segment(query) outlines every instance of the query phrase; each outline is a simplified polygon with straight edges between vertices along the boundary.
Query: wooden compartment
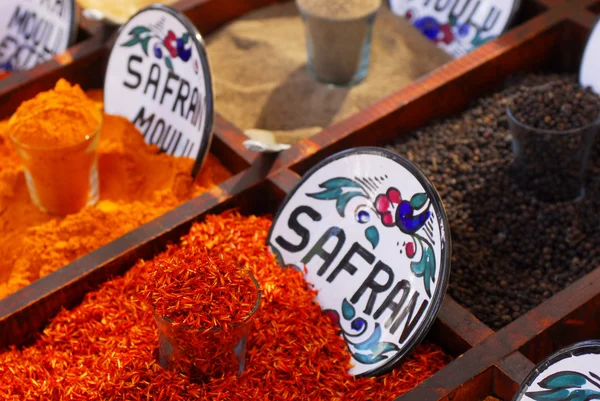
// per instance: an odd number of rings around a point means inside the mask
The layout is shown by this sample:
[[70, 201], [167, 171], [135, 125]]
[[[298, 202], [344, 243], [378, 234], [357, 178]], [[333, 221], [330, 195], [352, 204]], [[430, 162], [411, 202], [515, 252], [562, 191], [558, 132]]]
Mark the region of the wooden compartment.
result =
[[[541, 0], [527, 3], [532, 17], [496, 40], [420, 79], [353, 116], [334, 124], [314, 137], [304, 140], [279, 155], [255, 154], [247, 151], [240, 145], [244, 137], [237, 127], [217, 115], [212, 151], [237, 174], [223, 184], [36, 282], [0, 302], [0, 349], [26, 343], [63, 307], [75, 307], [85, 293], [116, 274], [123, 274], [138, 258], [148, 258], [187, 232], [192, 223], [207, 214], [237, 207], [244, 213], [272, 213], [305, 172], [320, 160], [341, 150], [357, 146], [383, 145], [436, 119], [446, 118], [460, 112], [474, 99], [498, 87], [506, 77], [515, 72], [548, 70], [576, 72], [584, 43], [596, 17], [590, 8], [596, 1]], [[600, 303], [599, 270], [596, 270], [496, 333], [487, 327], [450, 297], [446, 297], [428, 339], [442, 346], [456, 360], [398, 400], [480, 400], [491, 394], [503, 400], [510, 400], [519, 384], [538, 361], [561, 346], [600, 334], [597, 308]], [[17, 84], [6, 86], [0, 83], [0, 116], [7, 117], [21, 101], [52, 86], [58, 77], [65, 77], [88, 88], [101, 87], [108, 48], [103, 41], [94, 48], [80, 49], [59, 67], [47, 68], [33, 80], [20, 80]], [[206, 34], [246, 11], [275, 2], [271, 0], [184, 0], [175, 5], [198, 25], [202, 33]]]
[[[29, 335], [36, 332], [60, 307], [75, 307], [81, 300], [83, 295], [110, 278], [124, 273], [140, 258], [148, 259], [165, 248], [167, 244], [178, 242], [180, 237], [186, 234], [193, 222], [202, 220], [205, 215], [217, 213], [234, 208], [245, 214], [274, 214], [286, 194], [276, 182], [268, 180], [255, 184], [233, 196], [223, 197], [216, 194], [202, 195], [189, 203], [212, 205], [199, 215], [194, 214], [194, 205], [185, 205], [160, 217], [152, 222], [113, 242], [110, 247], [120, 250], [119, 256], [91, 268], [89, 261], [102, 259], [107, 247], [98, 250], [87, 255], [67, 266], [33, 283], [24, 290], [17, 293], [2, 302], [0, 324], [4, 329], [0, 335], [3, 347], [9, 344], [26, 345], [33, 337]], [[440, 346], [450, 357], [457, 358], [480, 341], [481, 332], [487, 333], [487, 329], [471, 318], [469, 314], [450, 299], [446, 299], [432, 329], [428, 334], [425, 340]], [[141, 238], [147, 239], [140, 243]]]
[[537, 364], [560, 349], [577, 342], [600, 339], [600, 291], [598, 284], [600, 277], [600, 268], [573, 284], [568, 290], [561, 293], [549, 301], [541, 305], [536, 310], [537, 316], [531, 316], [531, 320], [537, 319], [538, 315], [543, 317], [536, 327], [538, 331], [531, 340], [520, 347], [520, 351], [533, 362]]
[[515, 352], [466, 382], [441, 399], [444, 401], [457, 401], [462, 400], [483, 401], [489, 396], [493, 397], [501, 401], [511, 401], [519, 386], [529, 372], [533, 367], [532, 363], [519, 353]]
[[[403, 135], [408, 134], [431, 121], [440, 120], [456, 115], [466, 108], [472, 100], [492, 92], [503, 84], [506, 78], [515, 73], [540, 72], [577, 73], [589, 29], [579, 22], [550, 12], [542, 15], [503, 37], [499, 41], [511, 39], [512, 46], [498, 49], [493, 43], [449, 64], [435, 73], [379, 102], [355, 116], [331, 127], [319, 135], [305, 141], [285, 155], [291, 158], [290, 169], [301, 175], [323, 158], [343, 149], [358, 146], [384, 145]], [[314, 152], [302, 152], [301, 146], [310, 147]], [[293, 156], [295, 150], [308, 156]], [[551, 21], [549, 25], [537, 19]]]

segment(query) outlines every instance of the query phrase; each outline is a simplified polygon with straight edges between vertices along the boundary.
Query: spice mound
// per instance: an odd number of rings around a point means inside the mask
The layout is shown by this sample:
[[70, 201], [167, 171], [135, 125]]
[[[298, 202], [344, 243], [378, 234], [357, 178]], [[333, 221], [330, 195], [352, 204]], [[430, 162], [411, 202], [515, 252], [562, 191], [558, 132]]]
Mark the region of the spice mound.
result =
[[344, 19], [349, 19], [358, 18], [371, 13], [377, 9], [381, 5], [381, 0], [302, 0], [297, 0], [297, 5], [314, 16], [325, 18]]
[[[142, 135], [136, 127], [125, 118], [103, 114], [103, 119], [97, 151], [98, 157], [99, 200], [95, 206], [87, 206], [78, 212], [64, 217], [50, 215], [38, 209], [32, 201], [28, 192], [23, 165], [9, 136], [8, 121], [0, 121], [0, 298], [4, 298], [32, 282], [56, 270], [146, 223], [229, 178], [232, 174], [210, 153], [194, 182], [190, 173], [194, 163], [193, 159], [173, 156], [160, 152], [158, 147], [146, 144]], [[101, 109], [101, 103], [96, 103], [96, 108]]]
[[232, 324], [241, 322], [251, 314], [258, 298], [257, 289], [248, 271], [242, 269], [232, 260], [221, 255], [217, 258], [211, 258], [204, 249], [193, 247], [191, 249], [174, 254], [170, 259], [154, 261], [155, 271], [149, 275], [149, 282], [142, 294], [147, 302], [155, 307], [156, 315], [171, 319], [174, 326], [184, 325], [192, 329], [228, 328]]
[[[301, 272], [281, 267], [265, 243], [272, 221], [267, 217], [245, 216], [230, 212], [224, 214], [207, 216], [204, 222], [195, 224], [179, 245], [171, 245], [153, 260], [140, 261], [123, 276], [105, 283], [97, 290], [87, 294], [80, 305], [71, 310], [62, 310], [49, 324], [32, 345], [0, 353], [0, 399], [17, 400], [48, 400], [77, 399], [93, 401], [100, 400], [168, 399], [173, 400], [323, 400], [390, 400], [408, 391], [445, 366], [450, 358], [435, 344], [421, 344], [388, 374], [380, 377], [357, 378], [348, 374], [350, 355], [338, 329], [314, 301], [315, 291], [308, 288]], [[251, 271], [263, 290], [260, 313], [255, 314], [254, 327], [249, 334], [245, 370], [242, 376], [231, 375], [200, 384], [191, 381], [185, 376], [162, 368], [155, 357], [158, 337], [151, 307], [138, 299], [140, 291], [145, 288], [158, 259], [168, 260], [180, 252], [195, 247], [206, 247], [211, 258], [231, 258], [240, 266]]]
[[9, 120], [9, 129], [13, 138], [19, 143], [36, 148], [61, 148], [76, 145], [84, 141], [98, 129], [103, 115], [94, 102], [88, 98], [79, 85], [71, 86], [66, 80], [60, 79], [53, 90], [40, 93], [33, 99], [23, 102]]
[[547, 130], [569, 130], [584, 127], [596, 121], [600, 116], [600, 98], [589, 88], [583, 88], [577, 83], [561, 80], [530, 88], [524, 87], [515, 95], [510, 106], [511, 111], [518, 121], [533, 128]]

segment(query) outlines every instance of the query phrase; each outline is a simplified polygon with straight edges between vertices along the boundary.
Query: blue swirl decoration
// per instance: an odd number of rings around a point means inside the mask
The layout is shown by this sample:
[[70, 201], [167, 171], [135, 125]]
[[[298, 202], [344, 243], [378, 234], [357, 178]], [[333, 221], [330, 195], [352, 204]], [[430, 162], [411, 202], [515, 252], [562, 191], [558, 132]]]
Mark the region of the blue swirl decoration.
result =
[[[579, 372], [569, 371], [562, 371], [553, 374], [538, 382], [539, 387], [545, 390], [528, 392], [525, 395], [536, 401], [583, 401], [600, 400], [600, 378], [597, 373], [589, 372], [589, 376]], [[586, 388], [583, 387], [595, 387], [597, 390]]]
[[[344, 298], [341, 306], [342, 316], [345, 321], [350, 323], [351, 332], [346, 331], [343, 324], [339, 324], [342, 336], [346, 342], [349, 350], [353, 358], [357, 361], [363, 364], [374, 364], [389, 358], [389, 353], [398, 353], [399, 347], [393, 343], [381, 341], [382, 335], [382, 329], [379, 323], [375, 323], [374, 329], [366, 339], [358, 341], [358, 337], [363, 337], [368, 331], [369, 325], [367, 321], [360, 317], [356, 317], [356, 312], [354, 306]], [[324, 310], [325, 314], [335, 316], [334, 321], [339, 321], [339, 316], [336, 310]]]

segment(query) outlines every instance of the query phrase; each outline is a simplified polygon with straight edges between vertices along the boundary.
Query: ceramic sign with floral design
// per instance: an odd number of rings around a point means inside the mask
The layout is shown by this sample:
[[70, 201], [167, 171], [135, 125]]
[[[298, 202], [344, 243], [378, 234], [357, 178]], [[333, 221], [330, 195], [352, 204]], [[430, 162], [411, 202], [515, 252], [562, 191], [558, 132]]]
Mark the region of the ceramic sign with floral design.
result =
[[394, 153], [378, 148], [357, 148], [334, 155], [311, 169], [286, 199], [278, 212], [268, 237], [268, 243], [282, 265], [304, 272], [306, 281], [318, 291], [317, 300], [326, 314], [337, 324], [352, 356], [352, 375], [374, 375], [386, 372], [423, 339], [435, 318], [446, 290], [450, 267], [450, 243], [448, 222], [440, 199], [432, 185], [414, 165]]
[[590, 87], [598, 94], [600, 94], [600, 77], [597, 72], [600, 65], [600, 52], [598, 52], [598, 48], [600, 48], [600, 23], [597, 22], [592, 31], [588, 39], [583, 56], [580, 69], [580, 84], [585, 87]]
[[73, 0], [2, 0], [0, 6], [0, 72], [10, 72], [14, 70], [27, 70], [65, 51], [75, 38], [77, 34], [77, 25], [75, 15], [75, 4]]
[[412, 22], [414, 26], [446, 52], [454, 56], [459, 57], [500, 35], [507, 28], [519, 6], [520, 0], [390, 0], [390, 8], [396, 14], [404, 17]]
[[134, 123], [141, 131], [147, 143], [155, 144], [168, 154], [196, 158], [193, 175], [197, 173], [206, 155], [212, 136], [213, 114], [213, 95], [211, 77], [206, 52], [201, 36], [188, 19], [171, 8], [160, 5], [154, 5], [144, 9], [131, 18], [120, 30], [109, 59], [104, 86], [104, 107], [106, 113], [124, 116]]
[[557, 352], [541, 363], [532, 371], [521, 385], [513, 401], [579, 401], [600, 400], [600, 341], [587, 341], [570, 346]]

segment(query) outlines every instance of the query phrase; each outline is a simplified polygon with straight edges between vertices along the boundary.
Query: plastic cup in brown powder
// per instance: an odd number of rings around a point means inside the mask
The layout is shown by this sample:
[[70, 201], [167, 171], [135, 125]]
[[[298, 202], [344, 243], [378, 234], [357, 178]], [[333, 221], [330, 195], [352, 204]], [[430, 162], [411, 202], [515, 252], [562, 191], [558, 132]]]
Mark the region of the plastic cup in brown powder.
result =
[[308, 72], [321, 82], [342, 86], [350, 86], [359, 83], [367, 76], [370, 59], [372, 30], [377, 11], [381, 4], [381, 0], [295, 0], [305, 24], [308, 60], [307, 65]]

